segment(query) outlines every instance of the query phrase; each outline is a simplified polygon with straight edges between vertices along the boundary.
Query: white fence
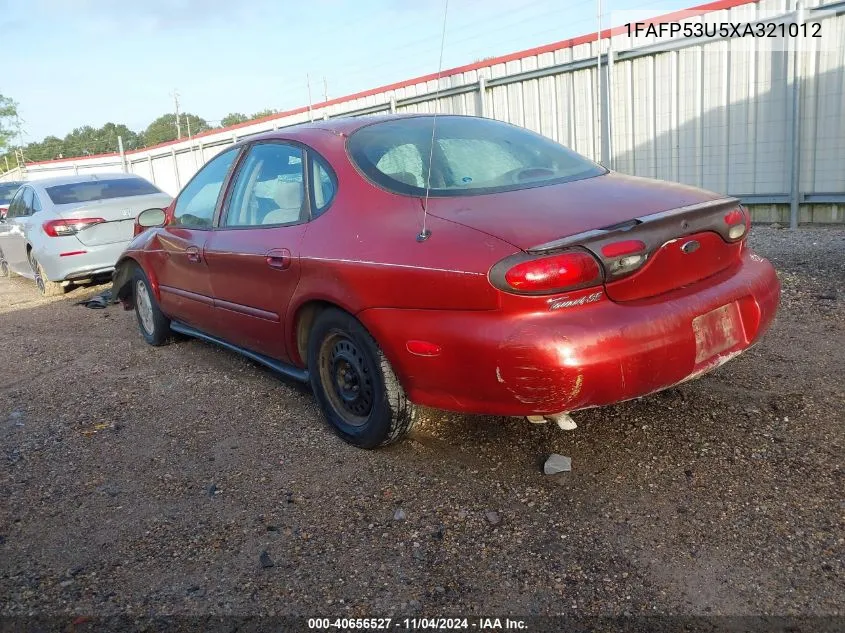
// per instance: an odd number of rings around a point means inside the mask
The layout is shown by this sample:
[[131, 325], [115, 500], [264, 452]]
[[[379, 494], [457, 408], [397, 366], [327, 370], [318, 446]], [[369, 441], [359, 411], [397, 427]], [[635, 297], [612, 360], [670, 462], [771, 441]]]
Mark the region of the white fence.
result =
[[303, 108], [177, 142], [127, 153], [26, 165], [25, 177], [32, 180], [60, 174], [130, 170], [174, 195], [203, 164], [225, 146], [251, 135], [315, 119], [388, 112], [438, 112], [487, 116], [531, 128], [621, 172], [682, 182], [736, 195], [752, 206], [756, 220], [787, 222], [845, 222], [845, 1], [823, 4], [818, 0], [788, 12], [785, 0], [723, 0], [696, 20], [711, 24], [753, 22], [759, 20], [820, 24], [822, 38], [792, 38], [781, 48], [753, 38], [632, 38], [618, 29], [604, 33], [600, 43], [595, 34], [444, 72], [439, 82], [430, 76]]

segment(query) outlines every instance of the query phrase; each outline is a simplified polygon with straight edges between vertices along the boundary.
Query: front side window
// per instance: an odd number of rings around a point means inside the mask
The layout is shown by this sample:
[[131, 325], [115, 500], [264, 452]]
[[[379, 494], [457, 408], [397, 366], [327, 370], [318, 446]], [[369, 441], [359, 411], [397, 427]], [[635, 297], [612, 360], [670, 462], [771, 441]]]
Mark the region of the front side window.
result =
[[20, 188], [11, 201], [7, 213], [7, 218], [25, 217], [28, 212], [24, 197], [29, 188]]
[[238, 154], [239, 148], [233, 148], [225, 151], [214, 158], [196, 174], [194, 178], [187, 184], [180, 194], [175, 205], [171, 225], [203, 229], [211, 228], [219, 194], [234, 160]]
[[226, 214], [222, 225], [228, 227], [238, 227], [280, 225], [298, 223], [304, 219], [304, 199], [303, 154], [301, 148], [291, 145], [270, 142], [257, 144], [252, 147], [243, 162], [234, 185]]
[[348, 144], [349, 157], [367, 177], [390, 192], [423, 197], [430, 183], [430, 195], [443, 197], [484, 194], [554, 184], [606, 174], [605, 169], [554, 141], [526, 129], [489, 119], [443, 115], [438, 117], [424, 116], [394, 119], [362, 127], [351, 135]]
[[50, 186], [45, 189], [52, 202], [57, 205], [72, 204], [126, 197], [156, 194], [163, 193], [159, 189], [149, 182], [141, 178], [132, 178], [104, 179], [88, 180], [81, 182]]

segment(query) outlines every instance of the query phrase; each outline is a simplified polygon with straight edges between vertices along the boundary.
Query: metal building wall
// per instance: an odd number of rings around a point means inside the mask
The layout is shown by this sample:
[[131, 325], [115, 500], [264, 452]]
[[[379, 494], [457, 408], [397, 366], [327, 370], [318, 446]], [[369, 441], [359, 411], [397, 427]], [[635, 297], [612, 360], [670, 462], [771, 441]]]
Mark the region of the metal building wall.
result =
[[[439, 81], [432, 77], [308, 108], [164, 146], [132, 152], [126, 156], [128, 168], [175, 195], [203, 163], [239, 138], [314, 119], [389, 111], [423, 113], [437, 112], [486, 116], [524, 126], [559, 141], [582, 154], [622, 172], [686, 183], [739, 196], [755, 207], [755, 218], [788, 222], [791, 202], [801, 221], [845, 222], [845, 7], [845, 2], [808, 2], [800, 13], [786, 13], [785, 0], [737, 1], [737, 6], [707, 13], [699, 19], [711, 23], [752, 21], [782, 15], [822, 20], [824, 41], [804, 39], [795, 75], [793, 42], [787, 50], [775, 50], [752, 38], [672, 42], [651, 37], [632, 38], [617, 32], [601, 40], [601, 73], [595, 66], [599, 43], [586, 37], [556, 50], [542, 49], [492, 60], [489, 65], [448, 71]], [[120, 157], [98, 157], [36, 164], [26, 168], [30, 179], [84, 171], [121, 171]], [[797, 85], [798, 137], [793, 132], [794, 94]], [[797, 190], [792, 185], [793, 165], [800, 168]]]

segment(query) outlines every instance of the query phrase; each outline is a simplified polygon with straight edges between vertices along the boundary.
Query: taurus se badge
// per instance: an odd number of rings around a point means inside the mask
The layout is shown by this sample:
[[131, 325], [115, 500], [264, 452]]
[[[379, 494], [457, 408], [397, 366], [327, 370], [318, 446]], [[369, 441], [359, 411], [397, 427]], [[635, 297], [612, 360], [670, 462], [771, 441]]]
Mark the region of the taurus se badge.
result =
[[603, 292], [596, 292], [589, 295], [582, 296], [576, 299], [567, 299], [567, 298], [548, 300], [550, 311], [584, 305], [595, 302], [601, 299], [603, 295]]
[[695, 252], [700, 247], [700, 243], [694, 239], [689, 241], [682, 244], [681, 249], [683, 253], [688, 254]]

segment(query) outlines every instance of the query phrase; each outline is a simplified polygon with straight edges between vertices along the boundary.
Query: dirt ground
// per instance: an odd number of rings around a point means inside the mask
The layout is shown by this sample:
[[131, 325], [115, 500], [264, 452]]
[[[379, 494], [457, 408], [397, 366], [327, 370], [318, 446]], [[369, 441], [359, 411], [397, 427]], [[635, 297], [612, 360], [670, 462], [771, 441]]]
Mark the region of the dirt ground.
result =
[[[845, 431], [845, 230], [754, 228], [752, 244], [777, 265], [783, 286], [783, 302], [775, 326], [761, 344], [700, 380], [638, 401], [574, 415], [580, 427], [572, 433], [515, 419], [462, 416], [427, 410], [412, 439], [384, 450], [364, 451], [346, 445], [329, 430], [309, 392], [230, 352], [202, 342], [187, 340], [156, 349], [144, 344], [131, 312], [87, 309], [74, 303], [104, 287], [77, 289], [60, 299], [41, 299], [27, 279], [0, 279], [0, 615], [55, 614], [283, 614], [348, 616], [514, 614], [765, 614], [842, 616], [845, 602], [845, 503], [842, 459]], [[572, 456], [573, 472], [546, 477], [541, 463], [551, 452]]]

